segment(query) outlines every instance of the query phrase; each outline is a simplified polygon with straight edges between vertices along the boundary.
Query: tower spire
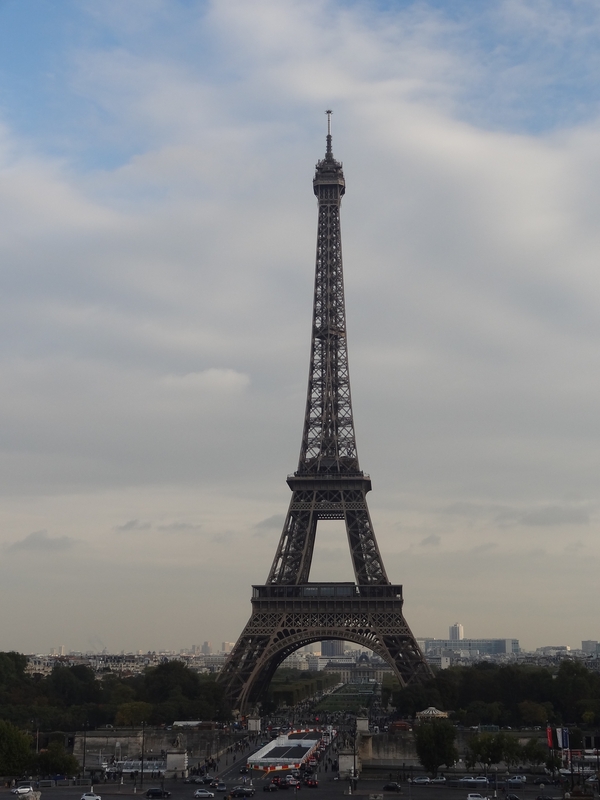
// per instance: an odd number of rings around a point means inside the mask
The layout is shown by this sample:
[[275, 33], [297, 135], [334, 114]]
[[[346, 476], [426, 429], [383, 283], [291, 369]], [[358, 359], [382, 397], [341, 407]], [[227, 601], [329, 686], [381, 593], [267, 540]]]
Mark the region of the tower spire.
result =
[[330, 159], [333, 158], [332, 149], [331, 121], [332, 110], [330, 109], [325, 112], [327, 115], [327, 133], [326, 158]]

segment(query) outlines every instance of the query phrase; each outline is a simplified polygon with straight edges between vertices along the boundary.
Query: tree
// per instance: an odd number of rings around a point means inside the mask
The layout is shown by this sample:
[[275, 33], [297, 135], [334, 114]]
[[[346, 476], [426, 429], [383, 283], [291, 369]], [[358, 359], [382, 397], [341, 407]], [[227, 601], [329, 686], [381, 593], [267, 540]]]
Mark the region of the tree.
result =
[[548, 748], [537, 739], [531, 738], [527, 742], [522, 749], [523, 758], [530, 763], [536, 765], [544, 764], [548, 754]]
[[29, 737], [9, 722], [0, 719], [0, 775], [8, 776], [9, 775], [19, 776], [26, 772], [32, 761], [31, 742]]
[[147, 722], [151, 717], [153, 710], [152, 704], [140, 701], [134, 701], [121, 704], [118, 708], [115, 720], [116, 726], [138, 726], [143, 722]]
[[47, 749], [40, 752], [36, 759], [37, 770], [40, 775], [72, 775], [76, 774], [80, 771], [79, 762], [73, 755], [68, 753], [65, 748], [63, 743], [58, 741], [51, 741]]
[[421, 723], [415, 730], [415, 741], [417, 754], [420, 762], [424, 768], [435, 776], [440, 766], [445, 765], [449, 768], [458, 758], [458, 752], [455, 744], [456, 730], [450, 721], [446, 719], [442, 719]]

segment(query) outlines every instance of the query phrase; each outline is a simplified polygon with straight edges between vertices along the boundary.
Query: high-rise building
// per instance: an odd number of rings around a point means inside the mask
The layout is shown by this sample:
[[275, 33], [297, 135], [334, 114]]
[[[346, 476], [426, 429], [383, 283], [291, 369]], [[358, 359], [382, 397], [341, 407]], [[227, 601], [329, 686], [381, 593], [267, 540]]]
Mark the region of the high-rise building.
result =
[[449, 639], [452, 641], [460, 641], [464, 639], [464, 630], [463, 625], [459, 623], [455, 623], [455, 624], [449, 627]]
[[222, 646], [221, 651], [223, 653], [230, 653], [233, 648], [235, 643], [231, 642], [222, 642]]
[[321, 653], [322, 657], [335, 657], [344, 655], [344, 644], [343, 640], [329, 640], [321, 642]]
[[594, 640], [583, 640], [581, 649], [587, 653], [596, 653], [598, 648], [598, 641]]
[[201, 651], [203, 655], [208, 655], [212, 654], [212, 643], [207, 641], [205, 641], [202, 646]]

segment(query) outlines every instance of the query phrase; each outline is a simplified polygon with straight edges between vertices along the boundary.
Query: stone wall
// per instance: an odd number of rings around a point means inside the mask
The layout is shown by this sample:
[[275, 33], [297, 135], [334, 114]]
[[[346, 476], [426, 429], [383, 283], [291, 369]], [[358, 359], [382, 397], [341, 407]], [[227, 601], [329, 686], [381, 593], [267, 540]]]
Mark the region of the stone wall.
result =
[[[247, 732], [231, 732], [219, 730], [204, 730], [177, 728], [171, 730], [146, 728], [143, 735], [144, 741], [144, 758], [151, 761], [153, 757], [159, 758], [166, 751], [180, 750], [188, 752], [190, 767], [202, 762], [207, 758], [215, 758], [226, 753], [227, 749], [247, 737]], [[82, 765], [85, 738], [86, 762], [87, 768], [99, 765], [101, 760], [105, 758], [118, 760], [139, 759], [142, 752], [142, 729], [117, 729], [88, 731], [85, 735], [80, 731], [76, 733], [73, 754]]]

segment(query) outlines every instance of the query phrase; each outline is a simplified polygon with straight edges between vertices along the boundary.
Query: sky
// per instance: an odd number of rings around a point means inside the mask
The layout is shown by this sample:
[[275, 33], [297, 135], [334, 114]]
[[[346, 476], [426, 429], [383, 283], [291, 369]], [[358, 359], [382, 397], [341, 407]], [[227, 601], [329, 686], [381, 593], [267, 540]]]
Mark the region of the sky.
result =
[[[351, 378], [360, 463], [374, 483], [368, 502], [388, 576], [404, 586], [405, 616], [416, 636], [446, 637], [449, 625], [460, 621], [467, 637], [518, 638], [526, 649], [600, 639], [597, 615], [600, 552], [600, 6], [591, 0], [422, 0], [0, 0], [0, 649], [42, 653], [64, 644], [67, 650], [154, 650], [236, 640], [250, 614], [251, 585], [266, 581], [291, 494], [284, 480], [297, 467], [308, 369], [317, 208], [311, 185], [315, 162], [324, 155], [327, 108], [333, 108], [333, 153], [344, 165], [347, 189], [341, 209]], [[320, 523], [311, 580], [352, 580], [349, 550], [340, 523]]]

